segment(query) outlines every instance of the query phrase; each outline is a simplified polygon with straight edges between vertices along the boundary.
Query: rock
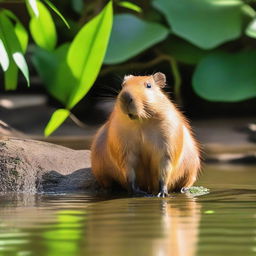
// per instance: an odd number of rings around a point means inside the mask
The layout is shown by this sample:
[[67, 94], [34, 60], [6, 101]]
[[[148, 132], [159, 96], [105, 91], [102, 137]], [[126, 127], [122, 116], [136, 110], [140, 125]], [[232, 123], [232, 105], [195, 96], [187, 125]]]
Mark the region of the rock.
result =
[[91, 172], [90, 165], [90, 150], [74, 150], [57, 145], [49, 143], [28, 139], [0, 136], [0, 191], [3, 192], [13, 191], [18, 192], [30, 192], [34, 193], [39, 192], [75, 192], [80, 191], [91, 192], [95, 192], [98, 188], [94, 177]]

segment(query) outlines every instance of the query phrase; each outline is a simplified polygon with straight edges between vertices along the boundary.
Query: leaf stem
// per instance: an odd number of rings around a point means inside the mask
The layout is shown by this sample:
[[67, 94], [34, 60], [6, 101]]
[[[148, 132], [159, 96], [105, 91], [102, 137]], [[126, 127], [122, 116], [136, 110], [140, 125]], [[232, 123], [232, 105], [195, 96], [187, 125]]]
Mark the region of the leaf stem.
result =
[[179, 104], [180, 105], [182, 105], [181, 88], [181, 77], [177, 62], [174, 58], [169, 56], [169, 60], [172, 71], [172, 72], [174, 79], [174, 93], [176, 100]]
[[75, 115], [70, 112], [70, 115], [69, 116], [72, 121], [79, 127], [85, 129], [86, 129], [90, 126], [87, 125], [76, 117]]

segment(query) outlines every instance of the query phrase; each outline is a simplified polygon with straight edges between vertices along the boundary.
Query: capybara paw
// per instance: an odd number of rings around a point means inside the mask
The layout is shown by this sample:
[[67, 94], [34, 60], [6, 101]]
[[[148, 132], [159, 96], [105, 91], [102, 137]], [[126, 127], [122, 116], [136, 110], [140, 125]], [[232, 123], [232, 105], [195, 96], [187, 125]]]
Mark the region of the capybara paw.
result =
[[186, 193], [189, 189], [189, 187], [184, 187], [182, 188], [181, 188], [180, 192], [182, 193]]
[[157, 197], [162, 197], [162, 198], [170, 196], [169, 195], [167, 189], [162, 189], [157, 195]]

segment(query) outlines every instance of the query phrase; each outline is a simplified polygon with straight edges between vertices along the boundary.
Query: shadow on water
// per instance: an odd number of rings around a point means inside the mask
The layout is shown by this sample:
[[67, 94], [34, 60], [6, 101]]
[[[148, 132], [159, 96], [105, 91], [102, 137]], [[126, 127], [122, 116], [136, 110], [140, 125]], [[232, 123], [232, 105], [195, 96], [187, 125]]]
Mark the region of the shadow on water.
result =
[[40, 194], [36, 195], [22, 194], [8, 194], [0, 195], [0, 256], [27, 256], [31, 255], [64, 256], [96, 255], [101, 256], [163, 256], [199, 256], [224, 255], [245, 256], [256, 255], [256, 174], [255, 169], [230, 169], [224, 170], [215, 166], [208, 166], [198, 185], [202, 185], [211, 189], [210, 194], [196, 197], [191, 195], [179, 194], [174, 194], [169, 198], [164, 199], [156, 198], [130, 198], [126, 197], [106, 198], [94, 197], [82, 194]]

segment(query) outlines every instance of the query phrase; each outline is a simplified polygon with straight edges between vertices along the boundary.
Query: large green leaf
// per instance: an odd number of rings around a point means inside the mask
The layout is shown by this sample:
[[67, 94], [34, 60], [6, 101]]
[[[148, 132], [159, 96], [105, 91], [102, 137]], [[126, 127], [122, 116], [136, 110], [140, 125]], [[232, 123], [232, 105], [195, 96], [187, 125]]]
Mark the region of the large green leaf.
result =
[[67, 27], [70, 28], [70, 27], [66, 19], [65, 18], [55, 6], [52, 2], [48, 0], [44, 0], [47, 5], [59, 16]]
[[71, 95], [67, 105], [68, 109], [70, 109], [80, 101], [90, 89], [96, 79], [102, 64], [105, 54], [107, 47], [112, 26], [112, 19], [113, 13], [111, 0], [104, 9], [94, 18], [87, 23], [79, 32], [71, 44], [68, 54], [67, 59], [68, 64], [74, 76], [78, 81], [78, 85], [74, 89], [73, 93]]
[[193, 87], [196, 93], [203, 98], [213, 101], [222, 101], [233, 102], [248, 99], [256, 96], [256, 50], [252, 51], [248, 51], [237, 53], [230, 53], [220, 52], [211, 54], [202, 59], [202, 60], [197, 67], [193, 76]]
[[39, 47], [35, 47], [33, 51], [32, 60], [32, 62], [36, 69], [45, 86], [50, 92], [50, 93], [58, 99], [58, 93], [56, 90], [56, 96], [53, 89], [53, 91], [50, 90], [53, 88], [56, 78], [55, 78], [59, 64], [58, 60], [54, 53], [55, 52], [49, 51]]
[[127, 14], [121, 14], [119, 15], [115, 15], [114, 19], [113, 30], [111, 36], [109, 45], [106, 56], [104, 62], [106, 64], [116, 64], [127, 60], [133, 57], [155, 44], [165, 39], [169, 32], [165, 27], [157, 23], [150, 22], [142, 20], [133, 15]]
[[162, 48], [163, 51], [169, 55], [170, 55], [180, 62], [193, 65], [198, 63], [205, 55], [209, 53], [209, 51], [201, 49], [190, 43], [184, 40], [173, 35], [168, 38], [169, 39], [164, 41]]
[[72, 8], [76, 13], [81, 14], [83, 12], [84, 8], [84, 1], [82, 0], [71, 0], [71, 6]]
[[55, 47], [57, 40], [57, 38], [55, 26], [52, 18], [51, 15], [48, 10], [40, 1], [36, 1], [39, 13], [39, 15], [37, 16], [33, 15], [31, 11], [30, 12], [31, 16], [30, 25], [29, 23], [31, 34], [36, 44], [45, 49], [49, 50], [53, 50]]
[[238, 38], [241, 34], [243, 26], [245, 13], [244, 13], [243, 9], [245, 5], [242, 0], [165, 0], [154, 0], [153, 5], [164, 14], [174, 33], [186, 39], [196, 45], [202, 48], [207, 49], [213, 48], [225, 42]]
[[28, 34], [25, 28], [21, 22], [19, 20], [16, 15], [15, 15], [10, 11], [6, 9], [2, 11], [4, 12], [3, 13], [10, 18], [15, 21], [14, 30], [15, 33], [18, 39], [23, 52], [24, 53], [25, 53], [27, 48], [28, 42]]
[[3, 42], [1, 32], [0, 33], [0, 64], [4, 72], [5, 71], [8, 69], [9, 65], [9, 59], [8, 54]]
[[32, 59], [34, 66], [35, 64], [36, 69], [44, 83], [47, 89], [51, 94], [53, 96], [60, 101], [63, 105], [67, 104], [69, 97], [76, 86], [77, 85], [77, 81], [72, 74], [70, 69], [67, 64], [66, 60], [69, 47], [69, 44], [64, 44], [54, 51], [50, 51], [40, 48], [36, 48], [33, 55]]
[[59, 109], [55, 111], [51, 117], [51, 118], [46, 127], [44, 131], [45, 136], [48, 136], [53, 132], [66, 120], [70, 113], [69, 110], [63, 109]]
[[13, 54], [13, 57], [14, 61], [19, 69], [20, 69], [24, 76], [27, 82], [28, 86], [30, 85], [29, 76], [29, 72], [27, 64], [24, 57], [21, 52], [17, 52]]
[[253, 38], [256, 38], [256, 19], [253, 19], [248, 26], [246, 30], [246, 35]]
[[[6, 81], [5, 88], [8, 89], [16, 89], [17, 82], [16, 73], [16, 68], [13, 67], [14, 63], [15, 63], [20, 70], [21, 70], [27, 81], [28, 87], [29, 85], [29, 73], [26, 61], [22, 53], [22, 49], [18, 39], [15, 33], [13, 25], [9, 19], [5, 14], [6, 13], [2, 12], [0, 14], [0, 29], [1, 31], [0, 36], [8, 55], [9, 61], [10, 59], [14, 60], [10, 62], [8, 69], [6, 70], [7, 74], [5, 76], [5, 83]], [[9, 71], [7, 70], [10, 69]], [[13, 79], [12, 77], [13, 74]]]
[[10, 63], [8, 68], [5, 72], [4, 75], [4, 79], [5, 89], [8, 90], [15, 90], [17, 88], [18, 76], [18, 69], [14, 61], [11, 58]]
[[37, 0], [26, 0], [27, 7], [28, 5], [30, 9], [34, 16], [38, 17], [39, 16], [39, 12], [37, 4]]

